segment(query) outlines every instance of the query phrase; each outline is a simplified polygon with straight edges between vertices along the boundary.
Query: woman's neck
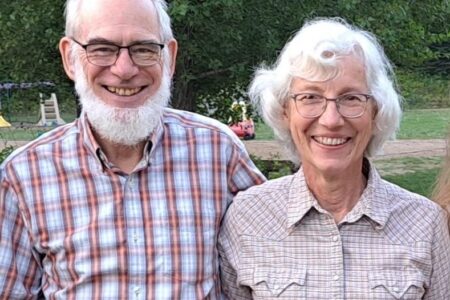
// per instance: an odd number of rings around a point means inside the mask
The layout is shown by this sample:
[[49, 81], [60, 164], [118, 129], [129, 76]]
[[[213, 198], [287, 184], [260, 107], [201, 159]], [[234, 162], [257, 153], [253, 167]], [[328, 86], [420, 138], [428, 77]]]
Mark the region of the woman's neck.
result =
[[305, 178], [309, 188], [322, 208], [329, 212], [334, 218], [336, 223], [339, 223], [353, 208], [359, 200], [367, 184], [367, 180], [361, 169], [363, 168], [358, 168], [337, 174], [332, 175], [321, 173], [316, 170], [312, 173], [308, 168], [304, 169]]

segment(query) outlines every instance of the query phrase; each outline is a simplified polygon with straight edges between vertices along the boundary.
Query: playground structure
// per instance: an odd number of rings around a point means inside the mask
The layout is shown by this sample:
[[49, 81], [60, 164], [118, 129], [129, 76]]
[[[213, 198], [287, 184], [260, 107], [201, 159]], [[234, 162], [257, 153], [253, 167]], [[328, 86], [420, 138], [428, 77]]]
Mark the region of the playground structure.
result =
[[[24, 90], [39, 87], [44, 88], [55, 87], [54, 83], [45, 81], [46, 82], [18, 83], [8, 82], [4, 83], [0, 83], [0, 127], [9, 127], [12, 125], [4, 118], [8, 116], [3, 115], [2, 105], [11, 100], [13, 90]], [[59, 110], [58, 103], [55, 93], [51, 93], [51, 94], [49, 99], [43, 99], [44, 97], [42, 93], [39, 93], [40, 101], [40, 115], [39, 122], [35, 125], [40, 126], [55, 126], [65, 124], [64, 120], [61, 118]]]
[[3, 116], [0, 115], [0, 127], [11, 127], [11, 124], [4, 119]]
[[40, 99], [40, 119], [37, 125], [40, 126], [52, 126], [65, 124], [66, 122], [61, 118], [59, 110], [58, 103], [55, 93], [51, 93], [50, 99], [43, 99], [42, 93], [39, 93]]

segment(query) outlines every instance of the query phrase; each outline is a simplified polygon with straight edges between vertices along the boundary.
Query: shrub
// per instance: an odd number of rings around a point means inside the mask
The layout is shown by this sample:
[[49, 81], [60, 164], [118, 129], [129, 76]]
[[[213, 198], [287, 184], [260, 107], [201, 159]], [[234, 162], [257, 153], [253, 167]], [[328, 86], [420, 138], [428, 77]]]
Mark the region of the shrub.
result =
[[1, 163], [14, 151], [14, 147], [12, 146], [8, 146], [6, 147], [0, 151], [0, 163]]
[[404, 108], [408, 109], [425, 108], [446, 108], [450, 107], [450, 80], [444, 76], [424, 74], [418, 72], [406, 71], [402, 71], [397, 71], [398, 84], [401, 92], [405, 100], [404, 104]]
[[253, 109], [249, 103], [249, 100], [244, 88], [238, 84], [235, 84], [234, 86], [222, 89], [214, 94], [209, 94], [201, 95], [197, 100], [197, 112], [203, 115], [211, 117], [223, 123], [228, 124], [232, 123], [237, 120], [240, 120], [242, 115], [242, 106], [233, 106], [233, 103], [243, 103], [246, 108], [246, 115], [250, 118], [254, 117]]

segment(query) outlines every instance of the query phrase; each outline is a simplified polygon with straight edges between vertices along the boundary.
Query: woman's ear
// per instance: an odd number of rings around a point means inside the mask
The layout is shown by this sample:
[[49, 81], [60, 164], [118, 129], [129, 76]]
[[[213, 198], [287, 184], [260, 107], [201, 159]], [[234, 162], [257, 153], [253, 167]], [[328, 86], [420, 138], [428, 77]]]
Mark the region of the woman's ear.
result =
[[376, 101], [373, 101], [372, 104], [372, 120], [376, 120], [375, 119], [378, 113], [378, 105]]
[[282, 118], [283, 123], [284, 127], [288, 128], [289, 126], [290, 121], [291, 107], [291, 101], [285, 101], [283, 105]]
[[61, 55], [64, 69], [67, 75], [71, 80], [75, 80], [75, 70], [74, 61], [72, 53], [72, 42], [68, 37], [64, 37], [60, 40], [59, 44], [59, 48]]

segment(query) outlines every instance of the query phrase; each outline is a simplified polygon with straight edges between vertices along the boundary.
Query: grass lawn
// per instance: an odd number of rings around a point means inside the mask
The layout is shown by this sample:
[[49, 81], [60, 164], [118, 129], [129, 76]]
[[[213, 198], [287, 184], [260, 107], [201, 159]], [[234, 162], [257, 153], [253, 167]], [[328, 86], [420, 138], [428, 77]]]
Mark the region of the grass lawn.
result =
[[383, 176], [383, 178], [408, 190], [430, 198], [435, 181], [440, 170], [435, 168], [431, 169], [418, 171], [411, 173], [407, 173], [399, 175], [393, 175]]
[[400, 139], [427, 139], [444, 138], [450, 128], [450, 108], [445, 109], [432, 109], [412, 110], [404, 112], [398, 137]]
[[430, 198], [433, 187], [435, 181], [441, 167], [442, 161], [442, 157], [403, 157], [401, 158], [397, 158], [382, 160], [377, 160], [373, 162], [383, 178], [406, 189]]

